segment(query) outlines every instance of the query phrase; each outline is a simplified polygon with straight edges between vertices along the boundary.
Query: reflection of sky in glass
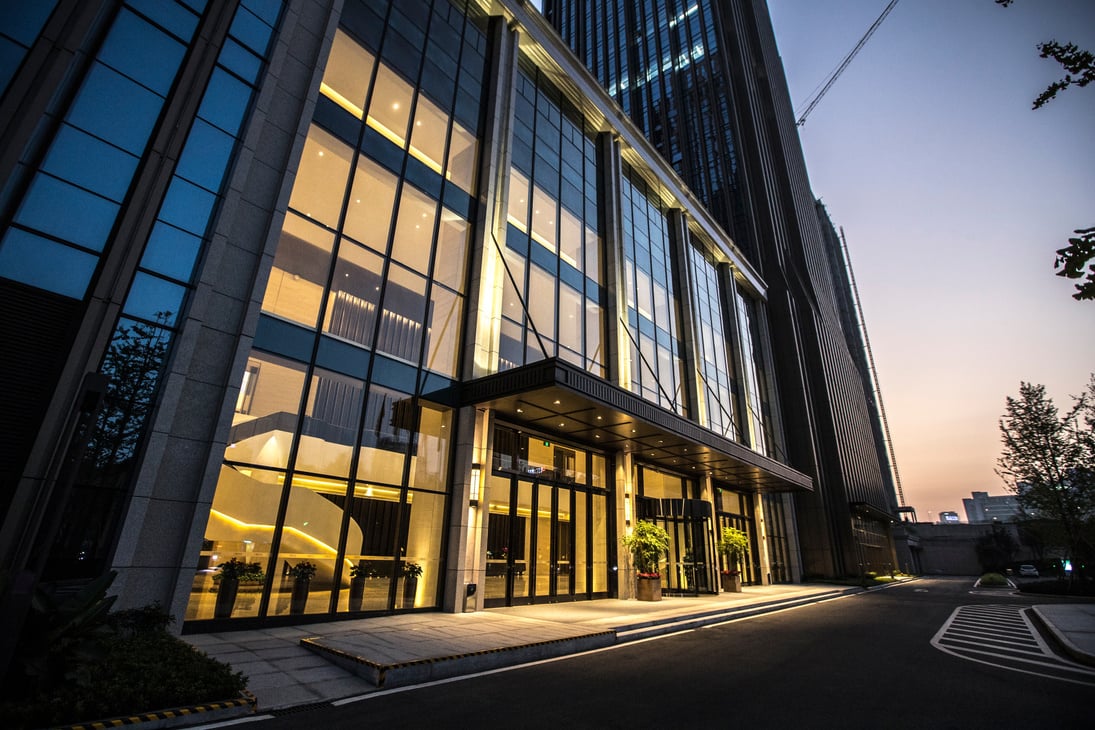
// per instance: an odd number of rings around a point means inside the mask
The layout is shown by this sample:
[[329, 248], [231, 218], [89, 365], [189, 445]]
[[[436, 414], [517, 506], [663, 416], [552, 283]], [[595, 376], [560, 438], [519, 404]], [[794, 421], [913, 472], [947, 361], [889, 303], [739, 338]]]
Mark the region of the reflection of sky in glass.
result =
[[15, 219], [20, 224], [97, 251], [101, 251], [112, 228], [119, 209], [116, 204], [44, 174], [38, 174], [32, 184]]
[[0, 245], [0, 269], [5, 277], [74, 298], [82, 298], [97, 263], [97, 257], [17, 229], [10, 229]]
[[[158, 321], [169, 326], [175, 323], [182, 305], [182, 301], [186, 291], [184, 287], [144, 273], [139, 273], [135, 279], [125, 305], [124, 313], [152, 321]], [[164, 314], [162, 319], [157, 318]]]
[[201, 249], [202, 239], [159, 221], [155, 227], [147, 245], [141, 263], [142, 268], [169, 276], [180, 281], [189, 281], [196, 261]]

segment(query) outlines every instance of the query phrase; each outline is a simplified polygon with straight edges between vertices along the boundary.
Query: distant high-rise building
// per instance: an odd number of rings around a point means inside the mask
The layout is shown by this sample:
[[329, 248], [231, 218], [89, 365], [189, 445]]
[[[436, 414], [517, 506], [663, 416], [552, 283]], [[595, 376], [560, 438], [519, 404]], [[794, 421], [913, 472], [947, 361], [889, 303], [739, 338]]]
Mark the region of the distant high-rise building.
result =
[[545, 0], [544, 14], [676, 171], [765, 279], [769, 294], [764, 326], [772, 338], [772, 385], [768, 421], [781, 423], [784, 437], [773, 444], [777, 456], [816, 479], [816, 491], [794, 498], [805, 574], [848, 574], [863, 560], [876, 564], [892, 561], [891, 523], [898, 507], [875, 395], [840, 239], [811, 189], [765, 0]]
[[956, 524], [960, 523], [960, 519], [958, 513], [954, 511], [943, 511], [939, 513], [939, 524]]
[[995, 522], [1008, 522], [1023, 516], [1024, 512], [1015, 495], [990, 496], [987, 492], [979, 491], [973, 491], [970, 498], [964, 498], [963, 503], [968, 522], [972, 524]]

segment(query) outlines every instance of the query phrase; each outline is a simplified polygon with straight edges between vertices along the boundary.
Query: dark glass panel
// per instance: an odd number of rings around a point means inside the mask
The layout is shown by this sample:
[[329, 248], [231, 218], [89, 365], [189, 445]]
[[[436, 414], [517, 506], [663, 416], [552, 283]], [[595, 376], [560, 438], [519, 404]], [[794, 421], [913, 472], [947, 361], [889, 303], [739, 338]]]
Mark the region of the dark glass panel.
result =
[[68, 122], [137, 155], [143, 153], [162, 106], [163, 99], [102, 65], [96, 64], [88, 75], [67, 118]]
[[143, 272], [138, 272], [125, 303], [124, 312], [129, 315], [170, 326], [174, 325], [179, 315], [186, 292], [186, 288]]
[[241, 4], [253, 12], [261, 19], [271, 26], [275, 25], [278, 19], [281, 10], [282, 4], [281, 0], [242, 0]]
[[141, 263], [143, 268], [163, 274], [183, 282], [190, 280], [197, 258], [201, 251], [202, 239], [162, 222], [157, 222], [146, 246]]
[[261, 56], [265, 55], [272, 32], [272, 28], [243, 6], [238, 11], [230, 29], [230, 35], [238, 40]]
[[221, 69], [216, 69], [209, 82], [199, 110], [199, 116], [233, 135], [238, 134], [248, 107], [251, 96], [251, 89], [245, 84]]
[[176, 169], [176, 173], [214, 193], [218, 192], [227, 170], [236, 140], [231, 136], [199, 119], [195, 121]]
[[260, 315], [254, 342], [255, 348], [280, 353], [298, 360], [308, 361], [311, 357], [315, 332], [266, 315]]
[[218, 59], [219, 63], [249, 82], [253, 83], [257, 81], [261, 67], [261, 59], [230, 38], [226, 40]]
[[172, 0], [129, 0], [128, 4], [140, 13], [187, 42], [191, 39], [198, 22], [197, 16]]
[[316, 357], [316, 364], [335, 371], [361, 378], [365, 378], [367, 374], [371, 357], [370, 353], [360, 348], [339, 340], [325, 336], [321, 336]]
[[215, 195], [177, 177], [172, 182], [161, 208], [160, 219], [198, 235], [204, 235], [216, 200]]
[[70, 185], [40, 172], [35, 178], [15, 218], [16, 222], [97, 251], [102, 250], [113, 226], [119, 208], [117, 204]]
[[98, 261], [97, 257], [11, 227], [0, 244], [0, 271], [4, 277], [77, 299], [83, 298]]
[[98, 56], [99, 60], [163, 95], [169, 91], [186, 50], [183, 45], [127, 10], [123, 10], [116, 20]]
[[137, 158], [111, 145], [107, 144], [68, 125], [62, 125], [42, 165], [43, 170], [85, 188], [89, 189], [117, 202], [122, 202], [130, 185], [138, 162]]
[[4, 34], [18, 41], [25, 46], [32, 45], [57, 4], [55, 0], [37, 0], [33, 2], [4, 2], [0, 7], [0, 26]]

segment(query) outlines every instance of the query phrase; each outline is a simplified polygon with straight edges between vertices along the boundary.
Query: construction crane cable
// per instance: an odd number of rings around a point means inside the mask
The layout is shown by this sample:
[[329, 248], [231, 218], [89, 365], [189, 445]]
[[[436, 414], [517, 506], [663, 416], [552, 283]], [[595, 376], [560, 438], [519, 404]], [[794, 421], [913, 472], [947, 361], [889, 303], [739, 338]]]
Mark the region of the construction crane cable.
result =
[[796, 126], [802, 126], [805, 122], [806, 118], [813, 110], [854, 58], [897, 4], [899, 0], [891, 0], [887, 6], [837, 68], [829, 77], [821, 89], [809, 102], [805, 110], [796, 122]]

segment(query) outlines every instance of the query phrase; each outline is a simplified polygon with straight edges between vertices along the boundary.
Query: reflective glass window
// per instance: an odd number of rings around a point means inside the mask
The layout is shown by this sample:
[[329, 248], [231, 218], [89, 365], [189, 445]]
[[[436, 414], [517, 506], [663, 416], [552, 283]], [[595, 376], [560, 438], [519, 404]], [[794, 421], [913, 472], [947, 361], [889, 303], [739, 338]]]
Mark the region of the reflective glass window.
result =
[[410, 485], [418, 488], [443, 491], [446, 487], [452, 426], [452, 411], [426, 405], [420, 407], [420, 415], [415, 446], [412, 455]]
[[169, 276], [180, 281], [189, 281], [201, 249], [202, 239], [163, 222], [156, 222], [142, 257], [141, 264], [143, 268]]
[[95, 64], [85, 80], [70, 111], [66, 121], [138, 156], [143, 153], [163, 103], [162, 98], [103, 65]]
[[508, 221], [522, 232], [528, 232], [528, 210], [529, 188], [528, 178], [514, 168], [510, 171], [510, 179], [508, 195]]
[[306, 141], [289, 204], [294, 209], [306, 216], [333, 228], [337, 226], [350, 170], [351, 148], [323, 129], [313, 125]]
[[389, 228], [394, 208], [397, 180], [393, 175], [366, 157], [359, 157], [355, 172], [343, 229], [344, 233], [380, 252], [386, 251]]
[[[280, 531], [279, 551], [273, 563], [275, 575], [271, 576], [271, 593], [268, 615], [295, 615], [327, 612], [334, 585], [334, 575], [343, 511], [338, 501], [347, 492], [347, 484], [340, 480], [299, 475], [293, 477], [289, 491], [288, 503]], [[306, 573], [299, 573], [294, 569], [306, 563], [312, 568]]]
[[[186, 620], [214, 618], [221, 580], [218, 567], [233, 559], [248, 563], [258, 563], [264, 574], [268, 571], [271, 548], [284, 481], [284, 472], [241, 467], [222, 465], [205, 531], [203, 544], [186, 614]], [[257, 616], [264, 581], [275, 577], [265, 574], [263, 580], [240, 582], [235, 600], [228, 608], [226, 617]]]
[[330, 334], [356, 342], [366, 347], [372, 347], [382, 280], [383, 258], [374, 252], [345, 240], [339, 246], [338, 259], [332, 280], [325, 317], [324, 330]]
[[102, 250], [115, 221], [119, 208], [118, 204], [68, 184], [48, 175], [38, 174], [32, 183], [15, 218], [15, 222], [96, 251]]
[[320, 88], [321, 92], [358, 119], [362, 119], [364, 115], [363, 109], [375, 59], [369, 52], [354, 41], [342, 31], [337, 30], [335, 36]]
[[123, 9], [115, 21], [98, 56], [99, 60], [162, 95], [166, 95], [170, 89], [186, 50], [185, 46], [137, 16], [127, 9]]
[[439, 204], [410, 185], [403, 186], [391, 252], [392, 257], [416, 271], [427, 272], [432, 248], [434, 227]]
[[99, 194], [116, 202], [122, 202], [130, 185], [139, 160], [134, 156], [64, 123], [59, 130], [53, 141], [42, 165], [42, 170]]
[[263, 311], [271, 313], [311, 327], [315, 327], [326, 286], [334, 240], [333, 234], [289, 212], [286, 216], [263, 301]]
[[304, 417], [295, 465], [295, 470], [346, 477], [349, 473], [353, 448], [357, 440], [358, 422], [361, 414], [364, 384], [359, 380], [325, 370], [315, 369], [304, 407]]
[[440, 224], [437, 239], [437, 250], [434, 266], [434, 280], [442, 283], [460, 293], [464, 293], [467, 265], [468, 242], [470, 233], [468, 222], [447, 208], [442, 207]]
[[[529, 312], [532, 322], [541, 338], [552, 343], [555, 339], [555, 288], [556, 278], [551, 274], [538, 266], [534, 265], [529, 268], [528, 304]], [[549, 351], [548, 356], [554, 353]]]
[[370, 102], [367, 122], [369, 126], [401, 148], [405, 146], [412, 96], [412, 88], [384, 64], [378, 69]]
[[160, 210], [160, 219], [197, 235], [204, 235], [217, 200], [214, 193], [187, 182], [180, 177], [174, 177]]
[[199, 119], [194, 122], [186, 144], [176, 169], [176, 173], [214, 193], [218, 192], [235, 146], [235, 138]]
[[413, 400], [408, 394], [373, 383], [369, 388], [366, 405], [358, 466], [358, 477], [372, 482], [398, 485], [402, 483], [404, 466], [414, 422]]
[[478, 164], [478, 141], [474, 134], [459, 123], [454, 123], [452, 127], [446, 174], [446, 178], [470, 194], [474, 189]]
[[275, 355], [253, 351], [248, 360], [238, 394], [225, 457], [228, 461], [283, 468], [287, 465], [290, 447], [297, 422], [305, 378], [304, 365]]
[[214, 72], [206, 89], [199, 112], [200, 117], [234, 136], [239, 132], [253, 92], [247, 85], [222, 69], [218, 68]]
[[124, 313], [170, 326], [175, 323], [180, 313], [186, 292], [185, 287], [143, 272], [139, 272], [134, 280], [124, 306]]
[[414, 574], [421, 571], [421, 575], [414, 575], [404, 568], [397, 600], [401, 607], [406, 608], [436, 605], [437, 599], [436, 591], [441, 570], [442, 540], [446, 522], [445, 495], [429, 492], [409, 491], [406, 505], [408, 530], [406, 544], [401, 551], [404, 565], [410, 564], [415, 566]]
[[77, 299], [83, 298], [98, 261], [95, 256], [15, 228], [9, 228], [0, 245], [0, 274], [4, 277]]
[[420, 93], [416, 107], [409, 149], [409, 153], [440, 176], [445, 157], [444, 155], [448, 129], [448, 115], [427, 98]]
[[462, 313], [462, 298], [441, 286], [434, 286], [431, 291], [430, 304], [427, 321], [427, 349], [425, 366], [428, 370], [450, 376], [455, 376], [457, 371]]
[[531, 225], [532, 238], [549, 250], [553, 252], [557, 251], [556, 242], [556, 225], [557, 203], [547, 192], [538, 186], [534, 186]]
[[376, 349], [406, 361], [417, 363], [421, 352], [422, 329], [426, 311], [426, 278], [394, 263], [390, 265], [385, 291], [383, 309]]

